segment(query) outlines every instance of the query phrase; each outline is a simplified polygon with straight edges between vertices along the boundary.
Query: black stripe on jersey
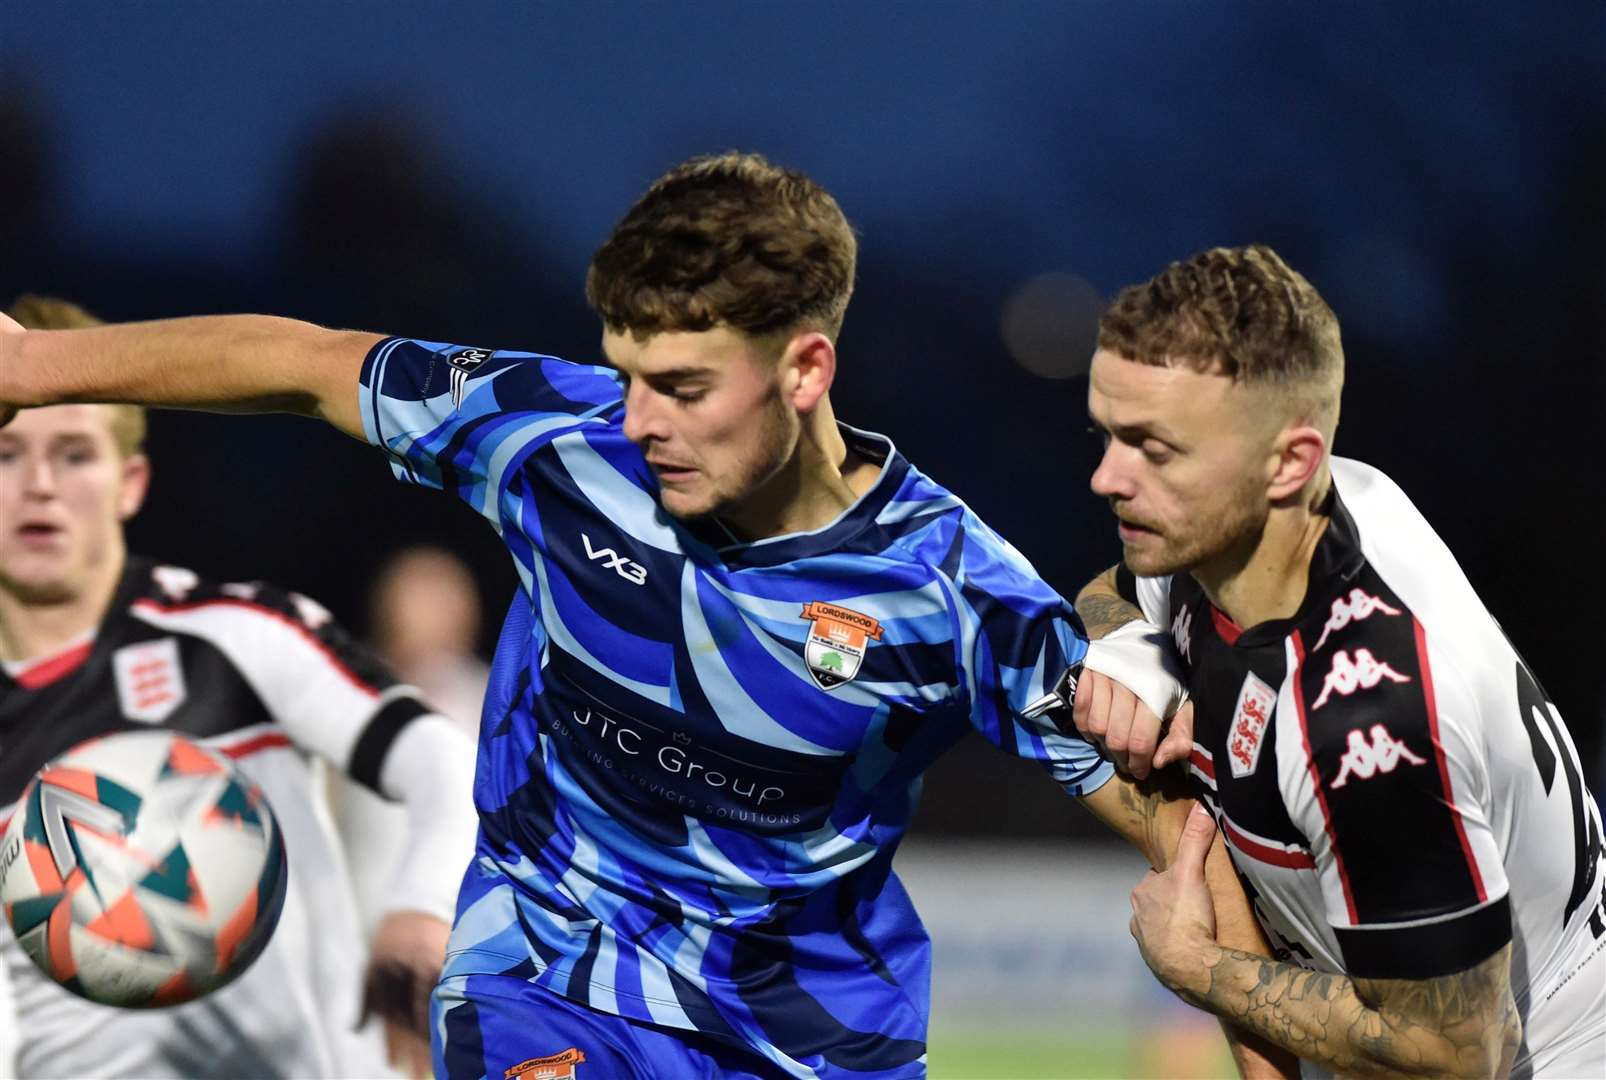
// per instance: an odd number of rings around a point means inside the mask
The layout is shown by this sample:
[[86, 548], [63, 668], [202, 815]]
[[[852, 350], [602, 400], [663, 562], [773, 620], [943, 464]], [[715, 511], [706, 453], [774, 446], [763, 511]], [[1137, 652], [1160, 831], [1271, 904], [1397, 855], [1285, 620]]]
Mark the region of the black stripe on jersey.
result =
[[1335, 928], [1347, 975], [1363, 978], [1429, 979], [1464, 971], [1489, 958], [1512, 939], [1510, 903], [1506, 895], [1496, 901], [1466, 913], [1442, 921], [1402, 927], [1349, 929]]
[[1405, 605], [1368, 566], [1354, 582], [1360, 589], [1387, 603], [1394, 612], [1350, 621], [1307, 654], [1304, 640], [1295, 639], [1302, 658], [1297, 680], [1314, 782], [1328, 818], [1327, 825], [1346, 888], [1350, 919], [1358, 925], [1427, 919], [1478, 906], [1488, 898], [1468, 844], [1439, 736], [1432, 677], [1420, 626]]
[[1122, 562], [1116, 568], [1116, 589], [1121, 598], [1134, 606], [1140, 606], [1138, 600], [1135, 574]]
[[400, 733], [410, 722], [429, 711], [418, 699], [410, 696], [402, 696], [394, 699], [381, 708], [368, 722], [356, 742], [350, 758], [348, 773], [351, 777], [377, 793], [382, 794], [380, 776], [385, 759]]

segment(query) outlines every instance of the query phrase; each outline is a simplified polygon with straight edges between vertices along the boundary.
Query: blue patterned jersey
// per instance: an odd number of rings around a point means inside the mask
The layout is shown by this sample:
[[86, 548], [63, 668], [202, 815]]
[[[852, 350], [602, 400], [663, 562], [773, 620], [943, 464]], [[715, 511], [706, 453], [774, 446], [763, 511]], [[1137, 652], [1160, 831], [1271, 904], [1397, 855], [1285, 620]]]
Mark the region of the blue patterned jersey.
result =
[[507, 543], [522, 585], [504, 624], [483, 715], [475, 800], [482, 820], [478, 856], [463, 885], [446, 975], [516, 973], [597, 1010], [721, 1037], [759, 1050], [788, 1075], [906, 1075], [924, 1062], [930, 944], [890, 864], [913, 811], [923, 770], [972, 727], [1009, 752], [1040, 761], [1070, 793], [1091, 792], [1112, 774], [1088, 744], [1019, 713], [1086, 649], [1072, 608], [956, 497], [911, 466], [884, 437], [843, 427], [845, 438], [883, 469], [873, 488], [825, 528], [741, 544], [668, 516], [656, 502], [657, 484], [638, 449], [622, 435], [622, 390], [613, 371], [540, 356], [391, 338], [373, 349], [362, 372], [362, 411], [368, 439], [388, 452], [398, 477], [454, 493], [487, 518]]

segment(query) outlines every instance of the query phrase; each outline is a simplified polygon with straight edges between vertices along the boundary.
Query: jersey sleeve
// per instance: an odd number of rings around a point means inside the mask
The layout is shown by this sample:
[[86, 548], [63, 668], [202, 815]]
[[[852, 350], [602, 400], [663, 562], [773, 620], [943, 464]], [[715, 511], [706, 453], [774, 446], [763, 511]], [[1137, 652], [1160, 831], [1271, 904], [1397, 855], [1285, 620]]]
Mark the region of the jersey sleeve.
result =
[[612, 369], [575, 364], [544, 355], [474, 348], [394, 337], [376, 344], [366, 359], [361, 373], [360, 404], [366, 438], [387, 454], [397, 478], [454, 494], [494, 521], [499, 517], [501, 496], [529, 453], [549, 441], [615, 411], [622, 403], [619, 383]]
[[415, 688], [402, 683], [313, 599], [264, 583], [202, 584], [187, 571], [158, 567], [154, 573], [167, 584], [170, 603], [136, 601], [138, 616], [149, 624], [200, 637], [222, 652], [257, 696], [270, 719], [297, 749], [319, 756], [380, 795], [406, 807], [408, 826], [406, 853], [389, 894], [392, 906], [422, 910], [450, 922], [458, 875], [471, 850], [475, 824], [472, 800], [474, 743], [467, 733], [426, 705]]
[[142, 621], [176, 632], [193, 634], [220, 650], [251, 687], [271, 719], [297, 747], [323, 758], [382, 795], [381, 769], [395, 738], [412, 722], [433, 712], [414, 688], [403, 684], [370, 652], [350, 636], [323, 606], [308, 597], [262, 582], [215, 584], [200, 582], [187, 571], [159, 566], [154, 573], [169, 584], [168, 603], [137, 601], [133, 607]]
[[1425, 629], [1401, 603], [1387, 617], [1377, 616], [1332, 635], [1307, 656], [1303, 639], [1295, 638], [1299, 666], [1293, 687], [1307, 761], [1290, 810], [1311, 842], [1326, 911], [1349, 973], [1361, 977], [1427, 979], [1474, 967], [1512, 939], [1508, 883], [1491, 823], [1492, 794], [1476, 694], [1450, 660], [1433, 649]]
[[1087, 649], [1086, 635], [1070, 604], [1043, 581], [1020, 553], [982, 527], [967, 530], [956, 599], [960, 678], [968, 692], [972, 727], [1004, 751], [1042, 763], [1069, 794], [1081, 796], [1096, 790], [1113, 775], [1113, 767], [1067, 723], [1062, 731], [1052, 710], [1030, 719], [1022, 714], [1029, 704], [1052, 689], [1066, 668], [1080, 662]]
[[1160, 577], [1137, 577], [1123, 563], [1117, 567], [1116, 578], [1117, 592], [1128, 602], [1138, 607], [1147, 621], [1164, 628], [1170, 620], [1169, 607], [1170, 576]]

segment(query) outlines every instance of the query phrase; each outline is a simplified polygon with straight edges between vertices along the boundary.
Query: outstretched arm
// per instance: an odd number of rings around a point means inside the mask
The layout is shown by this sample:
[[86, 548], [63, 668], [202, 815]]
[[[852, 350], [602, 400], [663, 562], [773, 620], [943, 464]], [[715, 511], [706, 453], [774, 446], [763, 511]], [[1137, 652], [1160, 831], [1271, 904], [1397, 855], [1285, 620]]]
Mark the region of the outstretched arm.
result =
[[268, 316], [208, 316], [70, 330], [13, 332], [15, 324], [0, 327], [0, 375], [0, 423], [16, 408], [71, 402], [114, 402], [231, 412], [287, 411], [323, 419], [356, 438], [363, 437], [357, 386], [364, 357], [381, 336], [368, 333], [329, 330], [304, 322]]
[[1149, 875], [1134, 893], [1132, 929], [1146, 960], [1160, 979], [1190, 1002], [1299, 1056], [1347, 1075], [1499, 1076], [1509, 1070], [1521, 1038], [1521, 1027], [1509, 981], [1510, 943], [1467, 970], [1431, 979], [1356, 978], [1314, 971], [1230, 947], [1219, 939], [1212, 902], [1213, 888], [1206, 886], [1206, 853], [1221, 845], [1209, 816], [1201, 808], [1188, 819], [1172, 865], [1163, 873]]

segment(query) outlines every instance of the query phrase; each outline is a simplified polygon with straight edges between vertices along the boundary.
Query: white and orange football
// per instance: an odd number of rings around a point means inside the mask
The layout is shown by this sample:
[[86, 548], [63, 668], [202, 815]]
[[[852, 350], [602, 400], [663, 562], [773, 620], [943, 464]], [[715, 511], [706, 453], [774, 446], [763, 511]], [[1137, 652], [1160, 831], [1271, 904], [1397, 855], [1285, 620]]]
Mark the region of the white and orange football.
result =
[[80, 744], [43, 768], [25, 790], [0, 845], [0, 902], [23, 949], [46, 974], [72, 992], [99, 1003], [129, 1007], [161, 1006], [191, 1000], [221, 986], [247, 968], [269, 940], [282, 908], [288, 876], [281, 832], [262, 793], [223, 756], [171, 731], [149, 730], [108, 735]]

